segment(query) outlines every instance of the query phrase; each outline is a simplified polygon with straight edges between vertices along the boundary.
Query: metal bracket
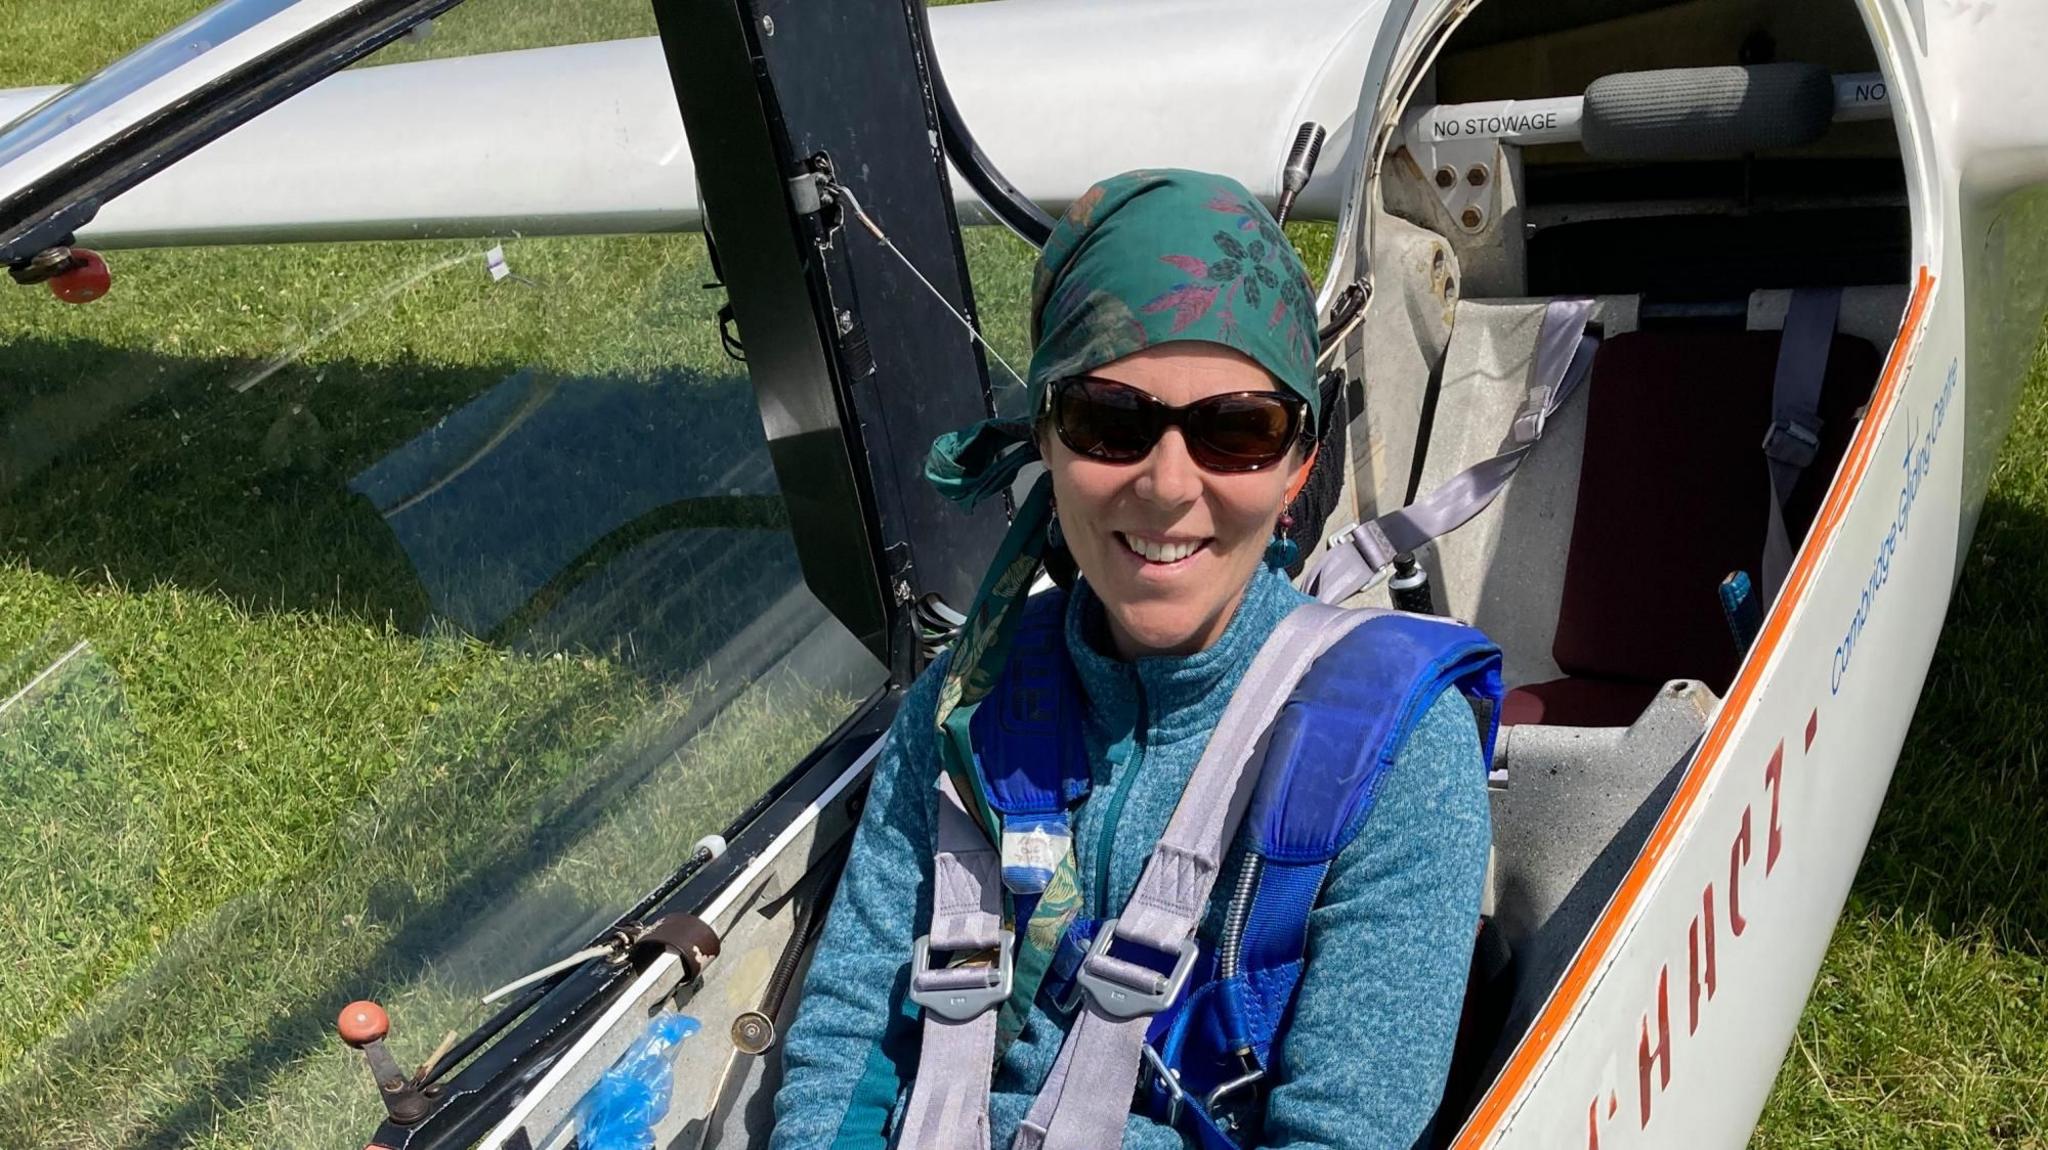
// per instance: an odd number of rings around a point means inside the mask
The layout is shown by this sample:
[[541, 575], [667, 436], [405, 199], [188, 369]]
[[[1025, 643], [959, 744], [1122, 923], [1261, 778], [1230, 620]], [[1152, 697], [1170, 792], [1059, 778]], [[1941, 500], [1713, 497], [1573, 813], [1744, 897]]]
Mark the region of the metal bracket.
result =
[[1100, 923], [1089, 953], [1074, 977], [1076, 984], [1100, 1011], [1115, 1018], [1126, 1019], [1157, 1014], [1168, 1008], [1178, 999], [1188, 980], [1198, 954], [1198, 946], [1193, 938], [1183, 940], [1171, 971], [1166, 973], [1153, 972], [1157, 981], [1150, 987], [1134, 986], [1113, 977], [1106, 976], [1093, 966], [1097, 960], [1107, 958], [1116, 936], [1117, 919], [1111, 918]]
[[720, 951], [720, 941], [715, 931], [699, 917], [684, 913], [673, 913], [659, 918], [633, 933], [629, 954], [636, 964], [643, 965], [664, 950], [676, 953], [681, 961], [685, 982], [694, 980]]
[[1500, 141], [1492, 135], [1435, 139], [1424, 116], [1419, 112], [1410, 116], [1402, 132], [1406, 146], [1448, 215], [1466, 233], [1477, 234], [1487, 230], [1500, 214], [1498, 190], [1503, 162]]
[[826, 178], [818, 173], [810, 172], [788, 179], [787, 186], [792, 206], [799, 216], [811, 215], [819, 211], [822, 205], [821, 188]]
[[[931, 963], [930, 935], [921, 936], [914, 941], [908, 999], [921, 1007], [951, 1021], [966, 1021], [1000, 1005], [1010, 997], [1014, 983], [1014, 930], [1002, 929], [991, 962], [957, 967], [934, 968]], [[983, 971], [979, 985], [959, 986], [932, 985], [925, 982], [944, 972], [959, 969]]]

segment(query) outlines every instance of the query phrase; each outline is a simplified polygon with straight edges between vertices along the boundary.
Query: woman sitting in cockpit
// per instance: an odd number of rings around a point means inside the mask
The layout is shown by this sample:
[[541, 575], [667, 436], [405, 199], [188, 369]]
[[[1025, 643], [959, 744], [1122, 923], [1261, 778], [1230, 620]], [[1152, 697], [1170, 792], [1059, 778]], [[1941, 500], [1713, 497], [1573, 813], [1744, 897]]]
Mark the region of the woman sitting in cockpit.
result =
[[[876, 763], [871, 792], [787, 1042], [773, 1147], [1064, 1148], [1219, 1146], [1410, 1147], [1441, 1100], [1465, 984], [1490, 840], [1482, 740], [1443, 642], [1477, 650], [1465, 628], [1396, 615], [1402, 637], [1360, 626], [1350, 644], [1334, 636], [1364, 615], [1311, 606], [1283, 571], [1293, 554], [1275, 527], [1308, 473], [1318, 418], [1316, 306], [1301, 262], [1265, 208], [1233, 180], [1181, 170], [1119, 175], [1092, 188], [1058, 221], [1034, 278], [1029, 422], [992, 420], [935, 444], [929, 474], [947, 493], [968, 503], [1007, 490], [1025, 465], [1042, 457], [1048, 474], [1023, 503], [958, 642], [912, 686]], [[1316, 717], [1270, 722], [1300, 666], [1276, 672], [1288, 653], [1326, 648], [1388, 665], [1424, 652], [1387, 682], [1324, 708], [1357, 737], [1300, 736]], [[1263, 729], [1277, 747], [1285, 726], [1303, 758], [1280, 765], [1261, 742], [1267, 777], [1231, 774]], [[1045, 556], [1064, 548], [1081, 573], [1070, 589], [1025, 596]], [[1321, 690], [1311, 669], [1291, 698]]]

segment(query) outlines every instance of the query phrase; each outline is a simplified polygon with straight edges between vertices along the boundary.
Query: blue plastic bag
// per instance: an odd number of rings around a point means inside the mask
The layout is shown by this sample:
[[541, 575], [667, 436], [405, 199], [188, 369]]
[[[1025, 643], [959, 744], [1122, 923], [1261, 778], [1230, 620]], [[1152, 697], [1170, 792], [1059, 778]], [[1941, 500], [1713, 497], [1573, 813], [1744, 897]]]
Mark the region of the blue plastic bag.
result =
[[656, 1018], [647, 1030], [589, 1091], [580, 1104], [577, 1143], [580, 1150], [646, 1150], [653, 1145], [653, 1127], [667, 1112], [672, 1092], [673, 1064], [681, 1041], [701, 1029], [696, 1019], [678, 1014], [664, 1014]]

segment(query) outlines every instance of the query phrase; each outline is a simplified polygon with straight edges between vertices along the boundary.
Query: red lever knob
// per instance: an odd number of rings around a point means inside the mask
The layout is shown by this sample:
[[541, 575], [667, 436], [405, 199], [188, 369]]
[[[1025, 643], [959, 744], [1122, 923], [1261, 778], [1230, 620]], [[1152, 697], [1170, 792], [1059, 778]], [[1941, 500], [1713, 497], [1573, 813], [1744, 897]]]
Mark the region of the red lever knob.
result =
[[77, 304], [89, 303], [105, 295], [111, 286], [111, 273], [105, 259], [97, 253], [84, 248], [73, 248], [65, 268], [47, 281], [53, 294], [62, 301]]
[[360, 1000], [346, 1005], [339, 1017], [337, 1026], [341, 1039], [350, 1046], [360, 1048], [383, 1039], [389, 1032], [389, 1018], [384, 1009], [373, 1001]]

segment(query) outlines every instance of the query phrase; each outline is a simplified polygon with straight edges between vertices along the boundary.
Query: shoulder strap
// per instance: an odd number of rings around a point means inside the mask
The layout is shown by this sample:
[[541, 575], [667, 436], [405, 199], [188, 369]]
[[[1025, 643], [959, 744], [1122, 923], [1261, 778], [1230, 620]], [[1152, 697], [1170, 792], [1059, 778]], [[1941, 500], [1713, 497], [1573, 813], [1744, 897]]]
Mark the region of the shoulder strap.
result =
[[1366, 586], [1400, 554], [1410, 553], [1470, 521], [1498, 497], [1542, 436], [1549, 419], [1590, 374], [1599, 339], [1586, 331], [1594, 300], [1561, 298], [1546, 306], [1526, 399], [1498, 453], [1460, 471], [1412, 504], [1348, 528], [1316, 562], [1303, 586], [1325, 603], [1341, 603]]
[[[999, 678], [970, 716], [972, 797], [959, 794], [952, 773], [940, 775], [931, 933], [914, 943], [909, 997], [923, 1012], [919, 1069], [903, 1124], [899, 1150], [989, 1150], [988, 1097], [996, 1052], [1017, 1033], [1058, 938], [1079, 907], [1066, 809], [1086, 793], [1090, 777], [1082, 726], [1080, 686], [1062, 640], [1065, 592], [1051, 592], [1023, 604]], [[970, 810], [986, 810], [998, 826], [1000, 854]], [[1011, 922], [1026, 923], [1021, 941]], [[953, 962], [934, 958], [934, 952], [953, 954]], [[1005, 915], [1005, 887], [1013, 898]]]
[[[1281, 622], [1259, 651], [1223, 713], [1161, 839], [1154, 850], [1121, 917], [1104, 921], [1076, 979], [1086, 1001], [1013, 1145], [1016, 1150], [1090, 1150], [1119, 1144], [1152, 1018], [1171, 1004], [1185, 986], [1197, 954], [1194, 938], [1222, 859], [1250, 800], [1254, 750], [1295, 687], [1319, 656], [1368, 617], [1361, 613], [1305, 603]], [[1167, 960], [1163, 970], [1141, 956], [1147, 953]]]
[[[1274, 724], [1244, 829], [1250, 850], [1218, 948], [1219, 962], [1207, 1020], [1176, 1020], [1177, 1066], [1185, 1083], [1211, 1102], [1260, 1078], [1300, 981], [1309, 918], [1334, 858], [1359, 835], [1372, 811], [1379, 781], [1396, 760], [1417, 725], [1444, 690], [1458, 690], [1474, 710], [1485, 766], [1490, 766], [1503, 687], [1501, 651], [1477, 629], [1446, 619], [1391, 612], [1377, 612], [1324, 655], [1295, 688]], [[1211, 1080], [1203, 1070], [1214, 1063], [1229, 1067], [1232, 1079]]]
[[1771, 483], [1761, 575], [1762, 598], [1765, 607], [1774, 601], [1789, 571], [1795, 552], [1784, 518], [1784, 508], [1805, 469], [1813, 463], [1820, 446], [1821, 421], [1818, 411], [1842, 299], [1841, 288], [1794, 290], [1785, 317], [1774, 378], [1772, 422], [1762, 446]]
[[[1010, 946], [1014, 933], [1002, 925], [997, 855], [953, 786], [951, 777], [941, 772], [936, 828], [931, 933], [915, 940], [907, 995], [923, 1014], [919, 1073], [904, 1118], [899, 1146], [905, 1150], [990, 1150], [988, 1106], [997, 1036], [997, 1007], [1010, 995], [1014, 973]], [[946, 963], [935, 958], [934, 952], [957, 954], [960, 961]]]
[[1377, 779], [1393, 762], [1415, 726], [1442, 691], [1457, 688], [1472, 704], [1479, 724], [1483, 758], [1490, 768], [1503, 687], [1501, 652], [1481, 631], [1453, 620], [1388, 611], [1372, 611], [1364, 623], [1331, 648], [1301, 680], [1274, 722], [1245, 826], [1253, 850], [1271, 862], [1315, 862], [1332, 860], [1356, 835], [1370, 811]]

